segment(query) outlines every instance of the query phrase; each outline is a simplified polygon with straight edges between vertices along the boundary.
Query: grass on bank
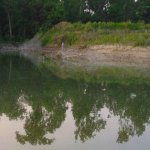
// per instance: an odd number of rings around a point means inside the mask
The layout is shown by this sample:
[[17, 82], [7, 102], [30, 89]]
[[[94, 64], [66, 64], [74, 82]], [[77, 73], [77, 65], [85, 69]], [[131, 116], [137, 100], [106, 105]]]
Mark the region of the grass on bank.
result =
[[150, 24], [145, 24], [141, 22], [139, 23], [124, 22], [120, 23], [116, 23], [112, 22], [106, 23], [100, 22], [96, 23], [96, 22], [92, 23], [90, 22], [85, 24], [79, 23], [75, 23], [73, 24], [65, 22], [61, 22], [50, 29], [46, 32], [41, 34], [41, 37], [43, 46], [50, 45], [55, 45], [60, 46], [63, 40], [66, 46], [70, 46], [83, 45], [87, 46], [103, 44], [121, 44], [125, 45], [142, 46], [150, 46]]

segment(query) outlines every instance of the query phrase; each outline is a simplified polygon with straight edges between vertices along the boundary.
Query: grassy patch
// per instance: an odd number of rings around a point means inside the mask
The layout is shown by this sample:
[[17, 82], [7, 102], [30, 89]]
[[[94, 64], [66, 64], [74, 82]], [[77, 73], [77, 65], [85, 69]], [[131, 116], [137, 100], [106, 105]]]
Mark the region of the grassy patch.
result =
[[100, 22], [96, 23], [96, 22], [92, 23], [90, 22], [85, 24], [79, 23], [70, 24], [70, 23], [63, 22], [58, 24], [44, 33], [43, 32], [41, 37], [43, 45], [45, 45], [56, 44], [60, 46], [62, 41], [64, 42], [66, 46], [73, 46], [83, 44], [87, 45], [102, 44], [120, 44], [138, 46], [150, 46], [150, 24], [138, 23], [125, 22], [121, 23], [116, 23], [112, 22], [106, 23]]

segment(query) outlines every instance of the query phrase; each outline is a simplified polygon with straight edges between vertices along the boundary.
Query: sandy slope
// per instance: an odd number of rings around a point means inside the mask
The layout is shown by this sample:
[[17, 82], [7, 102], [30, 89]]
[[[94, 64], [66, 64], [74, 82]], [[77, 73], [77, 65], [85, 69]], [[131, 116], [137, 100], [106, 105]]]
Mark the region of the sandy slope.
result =
[[63, 61], [67, 63], [90, 67], [107, 66], [133, 67], [141, 68], [150, 69], [150, 47], [135, 47], [129, 46], [111, 45], [95, 45], [97, 46], [92, 46], [86, 49], [80, 50], [77, 48], [66, 48], [58, 50], [50, 50], [52, 49], [43, 50], [44, 53], [48, 56], [52, 57], [56, 57], [63, 60]]

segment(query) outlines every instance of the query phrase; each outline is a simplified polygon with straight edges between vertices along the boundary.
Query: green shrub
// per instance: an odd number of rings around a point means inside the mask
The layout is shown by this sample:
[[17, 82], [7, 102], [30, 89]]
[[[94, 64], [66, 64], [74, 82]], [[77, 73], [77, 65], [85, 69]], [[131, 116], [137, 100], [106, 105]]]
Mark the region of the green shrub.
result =
[[73, 33], [65, 33], [64, 38], [64, 40], [65, 44], [70, 45], [70, 46], [75, 44], [78, 40], [79, 38], [77, 34], [72, 32]]

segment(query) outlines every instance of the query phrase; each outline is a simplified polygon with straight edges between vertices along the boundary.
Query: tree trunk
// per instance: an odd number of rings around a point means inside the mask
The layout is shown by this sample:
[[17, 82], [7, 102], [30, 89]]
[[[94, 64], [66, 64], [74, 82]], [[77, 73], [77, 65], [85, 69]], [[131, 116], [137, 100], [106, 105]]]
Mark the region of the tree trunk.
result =
[[13, 37], [12, 30], [11, 17], [9, 11], [7, 10], [8, 19], [9, 25], [9, 30], [10, 38], [12, 38]]
[[79, 19], [82, 23], [81, 17], [83, 9], [83, 4], [82, 0], [80, 0], [80, 10], [79, 15]]

